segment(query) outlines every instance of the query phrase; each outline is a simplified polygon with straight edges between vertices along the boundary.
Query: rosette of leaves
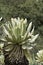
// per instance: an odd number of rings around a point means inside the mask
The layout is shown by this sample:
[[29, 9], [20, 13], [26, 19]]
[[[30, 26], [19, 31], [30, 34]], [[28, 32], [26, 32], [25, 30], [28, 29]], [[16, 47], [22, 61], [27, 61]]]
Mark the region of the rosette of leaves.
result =
[[43, 49], [39, 51], [38, 51], [36, 59], [38, 59], [36, 61], [42, 65], [43, 65]]
[[26, 57], [29, 61], [30, 63], [31, 59], [31, 55], [29, 51], [29, 49], [32, 49], [33, 45], [32, 45], [35, 41], [37, 38], [39, 34], [33, 35], [34, 31], [34, 26], [32, 30], [32, 21], [28, 26], [27, 21], [26, 17], [25, 19], [20, 19], [19, 17], [17, 18], [11, 18], [11, 21], [9, 21], [6, 23], [5, 24], [3, 27], [3, 28], [5, 35], [3, 39], [0, 40], [6, 43], [5, 46], [5, 51], [9, 53], [9, 57], [8, 55], [10, 61], [13, 62], [13, 60], [16, 60], [17, 61], [22, 59], [25, 54]]

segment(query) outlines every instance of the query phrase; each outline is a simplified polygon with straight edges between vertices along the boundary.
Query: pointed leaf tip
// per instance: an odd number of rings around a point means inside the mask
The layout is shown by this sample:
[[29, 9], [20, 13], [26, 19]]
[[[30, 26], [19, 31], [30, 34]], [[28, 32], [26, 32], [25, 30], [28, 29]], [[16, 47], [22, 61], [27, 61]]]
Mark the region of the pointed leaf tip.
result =
[[32, 35], [34, 32], [34, 28], [35, 28], [34, 26], [31, 32]]
[[26, 19], [22, 22], [25, 24], [27, 23], [27, 19], [25, 18]]
[[30, 43], [36, 42], [34, 41], [38, 38], [39, 34], [38, 34], [34, 36], [33, 39], [30, 40]]
[[27, 30], [29, 33], [30, 31], [32, 26], [32, 22], [31, 22], [28, 27]]

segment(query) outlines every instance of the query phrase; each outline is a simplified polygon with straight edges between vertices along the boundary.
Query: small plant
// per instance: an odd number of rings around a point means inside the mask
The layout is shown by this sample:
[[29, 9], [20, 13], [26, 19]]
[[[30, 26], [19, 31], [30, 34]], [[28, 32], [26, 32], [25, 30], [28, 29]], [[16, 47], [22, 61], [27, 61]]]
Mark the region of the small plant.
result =
[[4, 57], [3, 50], [4, 44], [1, 43], [0, 46], [0, 65], [4, 65], [5, 64], [4, 61], [5, 60]]
[[[21, 19], [18, 17], [17, 19], [16, 18], [11, 18], [11, 21], [9, 21], [7, 23], [5, 23], [5, 25], [3, 26], [3, 30], [4, 30], [5, 35], [3, 39], [1, 39], [1, 41], [6, 42], [6, 46], [4, 46], [4, 48], [6, 52], [9, 52], [9, 56], [8, 57], [10, 61], [12, 62], [16, 60], [16, 63], [17, 63], [17, 61], [18, 61], [23, 58], [23, 57], [25, 55], [29, 62], [31, 62], [32, 61], [31, 55], [29, 51], [29, 49], [32, 49], [33, 48], [33, 45], [32, 45], [35, 41], [36, 40], [39, 34], [33, 35], [34, 32], [34, 26], [33, 29], [32, 29], [32, 22], [29, 24], [29, 26], [27, 26], [27, 19], [24, 20], [24, 19]], [[32, 29], [32, 30], [31, 29]], [[21, 62], [21, 61], [20, 61]]]
[[43, 50], [39, 50], [41, 51], [38, 51], [36, 59], [38, 59], [36, 61], [42, 65], [43, 65]]

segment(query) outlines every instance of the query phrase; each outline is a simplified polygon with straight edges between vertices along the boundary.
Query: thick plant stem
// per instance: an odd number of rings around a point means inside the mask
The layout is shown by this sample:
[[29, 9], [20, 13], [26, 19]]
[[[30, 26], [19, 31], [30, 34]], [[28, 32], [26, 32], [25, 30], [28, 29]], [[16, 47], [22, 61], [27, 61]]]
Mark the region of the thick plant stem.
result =
[[16, 45], [11, 52], [6, 53], [4, 49], [5, 61], [5, 65], [28, 65], [28, 62], [26, 58], [23, 53], [23, 51], [21, 47], [21, 46]]

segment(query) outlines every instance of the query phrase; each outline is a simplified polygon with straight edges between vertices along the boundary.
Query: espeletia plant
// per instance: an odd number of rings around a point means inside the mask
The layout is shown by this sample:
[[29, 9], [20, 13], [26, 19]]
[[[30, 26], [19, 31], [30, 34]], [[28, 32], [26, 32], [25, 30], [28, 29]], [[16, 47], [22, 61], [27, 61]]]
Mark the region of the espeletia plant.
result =
[[[6, 46], [5, 44], [5, 51], [8, 52], [9, 52], [9, 56], [8, 56], [10, 61], [13, 62], [11, 61], [16, 60], [16, 62], [21, 59], [22, 59], [24, 55], [25, 55], [28, 61], [31, 62], [31, 56], [29, 50], [30, 49], [32, 49], [33, 45], [32, 45], [35, 41], [39, 35], [40, 34], [33, 35], [34, 33], [34, 26], [32, 30], [32, 22], [30, 22], [29, 26], [27, 23], [27, 19], [25, 18], [26, 19], [21, 18], [21, 20], [18, 16], [18, 18], [11, 18], [11, 21], [9, 21], [6, 23], [4, 24], [6, 25], [3, 25], [4, 36], [5, 37], [0, 40], [4, 42], [5, 42]], [[6, 54], [7, 54], [7, 53], [6, 52]]]
[[36, 60], [38, 64], [39, 63], [41, 65], [43, 65], [43, 49], [41, 50], [39, 50], [37, 54], [37, 55], [36, 59], [38, 60]]

